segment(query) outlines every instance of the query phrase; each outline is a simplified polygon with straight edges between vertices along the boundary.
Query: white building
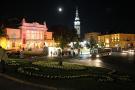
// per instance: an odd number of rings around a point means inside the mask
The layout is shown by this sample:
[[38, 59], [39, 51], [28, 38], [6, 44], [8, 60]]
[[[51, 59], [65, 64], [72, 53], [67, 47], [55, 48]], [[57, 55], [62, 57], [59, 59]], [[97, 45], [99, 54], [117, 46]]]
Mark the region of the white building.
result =
[[80, 39], [80, 32], [81, 34], [80, 29], [80, 21], [78, 12], [78, 8], [76, 8], [76, 14], [74, 23], [74, 27], [77, 31], [78, 36]]

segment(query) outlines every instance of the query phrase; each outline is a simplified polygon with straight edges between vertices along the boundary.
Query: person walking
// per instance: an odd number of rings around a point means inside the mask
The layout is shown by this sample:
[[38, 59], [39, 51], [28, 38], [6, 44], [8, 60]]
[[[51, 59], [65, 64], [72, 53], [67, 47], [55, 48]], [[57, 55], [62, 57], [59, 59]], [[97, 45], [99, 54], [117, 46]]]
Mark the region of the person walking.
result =
[[53, 53], [51, 50], [50, 54], [51, 52], [51, 58], [53, 54]]
[[24, 58], [23, 50], [21, 50], [20, 53], [19, 57], [22, 59]]
[[5, 62], [8, 58], [7, 54], [5, 49], [0, 46], [0, 64], [1, 68], [0, 68], [2, 73], [4, 73], [6, 70], [5, 65], [6, 63]]

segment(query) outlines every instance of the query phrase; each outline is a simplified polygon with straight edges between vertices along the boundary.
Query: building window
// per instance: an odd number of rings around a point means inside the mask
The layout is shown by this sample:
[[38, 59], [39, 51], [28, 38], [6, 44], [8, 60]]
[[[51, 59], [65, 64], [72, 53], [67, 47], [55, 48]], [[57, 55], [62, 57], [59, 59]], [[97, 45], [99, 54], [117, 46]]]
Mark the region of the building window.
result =
[[12, 42], [12, 47], [15, 47], [15, 42]]
[[43, 39], [44, 32], [42, 31], [36, 31], [28, 30], [26, 33], [26, 38], [30, 40], [36, 40]]

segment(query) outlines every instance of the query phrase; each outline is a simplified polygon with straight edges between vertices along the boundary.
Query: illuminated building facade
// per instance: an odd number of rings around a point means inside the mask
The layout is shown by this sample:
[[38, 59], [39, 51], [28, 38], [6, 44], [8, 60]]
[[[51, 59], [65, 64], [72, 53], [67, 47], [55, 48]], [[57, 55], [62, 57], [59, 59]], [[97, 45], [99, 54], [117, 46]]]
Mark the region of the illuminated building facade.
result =
[[28, 23], [26, 22], [24, 18], [22, 21], [22, 25], [17, 29], [11, 28], [6, 28], [5, 31], [8, 37], [7, 40], [7, 49], [18, 49], [27, 48], [25, 49], [34, 48], [42, 48], [46, 45], [48, 46], [52, 46], [52, 41], [53, 43], [52, 36], [52, 32], [48, 32], [47, 29], [48, 31], [46, 24], [47, 23], [42, 24], [36, 23], [38, 22]]
[[98, 42], [101, 46], [101, 42], [104, 46], [105, 47], [110, 47], [115, 48], [113, 47], [127, 48], [131, 48], [135, 47], [135, 34], [128, 34], [119, 33], [115, 34], [111, 34], [98, 36]]
[[97, 43], [98, 41], [98, 36], [101, 34], [96, 32], [92, 32], [90, 33], [86, 33], [85, 36], [85, 40], [87, 41], [91, 41], [89, 40], [94, 39]]
[[77, 34], [80, 39], [80, 32], [81, 34], [80, 29], [80, 20], [78, 12], [78, 8], [76, 8], [76, 14], [74, 23], [74, 27], [77, 31]]

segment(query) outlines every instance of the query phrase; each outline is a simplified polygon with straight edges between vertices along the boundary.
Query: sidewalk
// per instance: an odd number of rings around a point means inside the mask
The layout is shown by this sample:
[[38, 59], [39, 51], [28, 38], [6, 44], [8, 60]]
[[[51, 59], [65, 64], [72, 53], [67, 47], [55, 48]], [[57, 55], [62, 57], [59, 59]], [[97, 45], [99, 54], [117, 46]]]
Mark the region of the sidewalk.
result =
[[2, 73], [0, 73], [0, 89], [3, 90], [57, 90], [57, 88], [47, 86], [33, 83], [21, 80], [10, 76]]

